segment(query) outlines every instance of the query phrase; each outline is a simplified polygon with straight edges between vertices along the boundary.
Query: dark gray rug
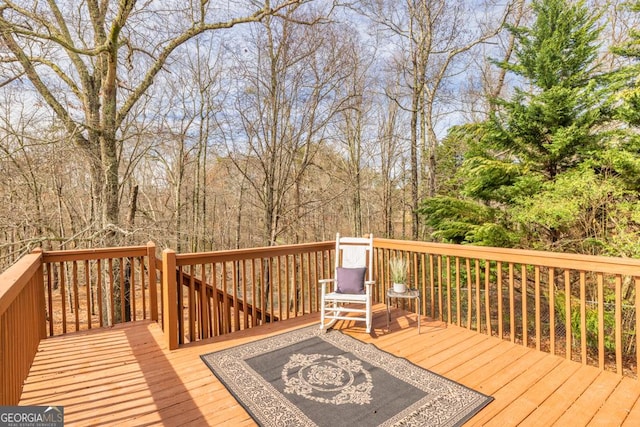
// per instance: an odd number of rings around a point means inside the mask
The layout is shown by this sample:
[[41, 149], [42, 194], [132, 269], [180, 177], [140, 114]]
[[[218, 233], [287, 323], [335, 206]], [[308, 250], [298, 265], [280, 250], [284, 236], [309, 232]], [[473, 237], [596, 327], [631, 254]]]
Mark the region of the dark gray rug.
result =
[[315, 325], [225, 350], [202, 355], [202, 359], [259, 425], [266, 426], [414, 426], [460, 426], [494, 399], [417, 366], [406, 360], [392, 355], [335, 330], [324, 333]]

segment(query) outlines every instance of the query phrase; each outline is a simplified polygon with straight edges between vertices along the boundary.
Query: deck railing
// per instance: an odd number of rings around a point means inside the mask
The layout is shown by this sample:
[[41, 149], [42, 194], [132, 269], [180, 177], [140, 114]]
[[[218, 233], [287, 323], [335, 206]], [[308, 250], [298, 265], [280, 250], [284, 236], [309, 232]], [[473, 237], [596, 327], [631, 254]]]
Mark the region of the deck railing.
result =
[[332, 276], [331, 256], [335, 246], [334, 242], [318, 243], [187, 254], [177, 254], [171, 250], [164, 250], [162, 259], [164, 307], [164, 328], [169, 348], [173, 349], [184, 343], [232, 332], [281, 319], [285, 319], [319, 311], [319, 296], [318, 279]]
[[[330, 242], [189, 254], [177, 254], [169, 249], [163, 252], [162, 261], [155, 259], [155, 245], [75, 251], [37, 251], [24, 257], [0, 275], [0, 405], [16, 404], [40, 339], [47, 336], [142, 319], [162, 320], [169, 348], [176, 348], [183, 344], [279, 320], [316, 312], [319, 308], [318, 279], [332, 277], [334, 242]], [[375, 302], [382, 302], [389, 283], [388, 260], [399, 255], [407, 259], [410, 284], [422, 292], [420, 312], [424, 315], [594, 366], [636, 378], [640, 350], [640, 270], [640, 260], [394, 240], [375, 238], [374, 242], [376, 281], [374, 296]], [[162, 291], [158, 299], [159, 277], [162, 283]]]
[[37, 351], [40, 340], [46, 337], [42, 265], [42, 251], [36, 251], [25, 256], [0, 275], [0, 405], [17, 405], [20, 398], [23, 384], [28, 375], [33, 360]]
[[47, 251], [43, 253], [44, 280], [47, 320], [47, 331], [50, 336], [144, 319], [159, 320], [158, 288], [156, 266], [155, 244], [151, 242], [145, 246], [120, 247], [85, 250], [73, 250]]
[[[376, 249], [377, 279], [379, 283], [388, 282], [387, 263], [390, 257], [402, 256], [409, 261], [408, 271], [411, 284], [423, 294], [421, 312], [434, 318], [544, 351], [637, 378], [637, 362], [640, 358], [640, 315], [640, 260], [632, 259], [482, 247], [379, 239], [374, 242]], [[377, 297], [381, 298], [384, 291], [379, 287]]]

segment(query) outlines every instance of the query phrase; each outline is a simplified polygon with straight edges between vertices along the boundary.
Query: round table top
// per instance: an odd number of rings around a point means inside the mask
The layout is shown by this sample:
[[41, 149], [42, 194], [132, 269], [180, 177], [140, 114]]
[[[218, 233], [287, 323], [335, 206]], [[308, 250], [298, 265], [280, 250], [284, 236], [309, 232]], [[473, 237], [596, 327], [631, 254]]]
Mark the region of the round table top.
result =
[[408, 289], [404, 292], [396, 292], [392, 289], [394, 288], [391, 288], [387, 289], [387, 296], [389, 297], [402, 298], [412, 298], [419, 297], [419, 290], [417, 289]]

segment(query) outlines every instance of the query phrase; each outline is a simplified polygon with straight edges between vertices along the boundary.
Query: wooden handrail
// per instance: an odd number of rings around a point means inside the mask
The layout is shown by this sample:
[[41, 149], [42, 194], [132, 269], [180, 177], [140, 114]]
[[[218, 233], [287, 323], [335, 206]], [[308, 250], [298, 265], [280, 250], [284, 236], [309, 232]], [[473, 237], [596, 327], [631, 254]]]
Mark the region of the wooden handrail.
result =
[[45, 251], [43, 255], [45, 263], [92, 260], [105, 259], [111, 258], [111, 259], [132, 257], [147, 256], [148, 252], [148, 246], [132, 246], [128, 247], [117, 247], [105, 248], [85, 249], [67, 250]]
[[548, 252], [539, 251], [478, 246], [409, 241], [375, 238], [374, 243], [375, 248], [425, 253], [435, 255], [448, 255], [467, 258], [488, 259], [495, 261], [534, 265], [557, 268], [563, 268], [570, 267], [571, 269], [612, 274], [633, 275], [640, 275], [640, 259], [608, 257], [577, 254]]
[[261, 258], [273, 258], [281, 256], [296, 255], [313, 252], [332, 250], [335, 246], [335, 242], [329, 241], [323, 242], [289, 245], [285, 245], [244, 249], [227, 250], [210, 252], [176, 254], [176, 263], [178, 266], [204, 264], [214, 262], [227, 262], [256, 259]]

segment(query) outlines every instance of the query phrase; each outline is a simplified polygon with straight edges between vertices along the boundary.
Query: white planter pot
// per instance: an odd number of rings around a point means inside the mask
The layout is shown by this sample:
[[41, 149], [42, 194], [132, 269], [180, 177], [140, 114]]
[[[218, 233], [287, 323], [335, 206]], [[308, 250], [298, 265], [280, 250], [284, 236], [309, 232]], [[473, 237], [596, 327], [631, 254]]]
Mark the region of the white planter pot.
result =
[[394, 292], [398, 293], [402, 293], [406, 292], [407, 288], [405, 283], [393, 283], [393, 288]]

